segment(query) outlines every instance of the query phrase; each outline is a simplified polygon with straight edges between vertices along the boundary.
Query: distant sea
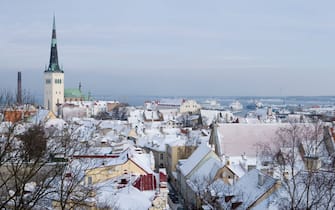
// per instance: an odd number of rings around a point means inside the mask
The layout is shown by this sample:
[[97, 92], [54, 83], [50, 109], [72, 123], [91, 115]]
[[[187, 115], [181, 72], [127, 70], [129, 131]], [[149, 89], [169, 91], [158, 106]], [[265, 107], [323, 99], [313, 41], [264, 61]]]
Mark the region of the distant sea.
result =
[[[316, 105], [325, 106], [331, 106], [335, 105], [335, 96], [289, 96], [285, 97], [273, 96], [121, 96], [99, 95], [93, 95], [93, 98], [97, 100], [116, 101], [127, 103], [132, 106], [142, 106], [145, 101], [159, 101], [163, 99], [192, 99], [196, 101], [201, 104], [205, 103], [209, 101], [214, 101], [214, 100], [224, 107], [229, 106], [229, 104], [236, 100], [240, 102], [244, 106], [245, 106], [253, 101], [258, 101], [263, 102], [264, 106], [273, 105], [289, 105], [296, 106], [298, 105], [307, 107], [318, 106]], [[36, 99], [39, 104], [43, 104], [42, 102], [43, 96], [37, 96]]]
[[289, 96], [285, 97], [271, 96], [213, 96], [128, 96], [116, 97], [104, 95], [98, 95], [92, 96], [98, 100], [116, 100], [127, 103], [133, 106], [142, 106], [145, 101], [153, 101], [165, 99], [191, 99], [195, 100], [200, 104], [215, 100], [223, 106], [229, 106], [229, 104], [237, 100], [244, 106], [245, 106], [253, 101], [258, 101], [262, 102], [265, 106], [270, 105], [299, 105], [308, 107], [311, 106], [315, 106], [319, 105], [324, 106], [331, 106], [335, 105], [335, 96]]

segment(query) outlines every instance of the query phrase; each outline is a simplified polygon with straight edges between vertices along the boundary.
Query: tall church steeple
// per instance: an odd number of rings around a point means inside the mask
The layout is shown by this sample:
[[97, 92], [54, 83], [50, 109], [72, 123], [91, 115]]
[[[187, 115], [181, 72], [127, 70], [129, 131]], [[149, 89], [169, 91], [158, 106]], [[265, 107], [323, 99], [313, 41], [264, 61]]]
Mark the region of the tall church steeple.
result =
[[44, 71], [53, 72], [63, 72], [59, 65], [58, 58], [57, 45], [56, 32], [55, 15], [53, 17], [53, 24], [52, 35], [51, 44], [50, 59], [48, 68]]
[[56, 32], [55, 15], [53, 17], [53, 24], [51, 44], [50, 59], [48, 67], [44, 70], [44, 107], [49, 110], [54, 112], [57, 116], [61, 116], [60, 108], [64, 102], [64, 71], [59, 67], [57, 48]]

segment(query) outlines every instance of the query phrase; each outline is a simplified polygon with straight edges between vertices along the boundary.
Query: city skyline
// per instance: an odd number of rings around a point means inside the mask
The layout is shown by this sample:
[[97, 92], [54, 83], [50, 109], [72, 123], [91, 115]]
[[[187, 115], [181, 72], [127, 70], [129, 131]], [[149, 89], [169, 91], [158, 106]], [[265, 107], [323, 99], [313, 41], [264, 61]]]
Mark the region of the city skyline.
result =
[[284, 1], [278, 2], [256, 1], [248, 3], [221, 1], [204, 2], [200, 1], [151, 1], [135, 2], [131, 1], [100, 1], [99, 4], [88, 1], [59, 1], [54, 4], [50, 1], [19, 2], [11, 1], [3, 2], [0, 11], [0, 26], [4, 32], [0, 34], [0, 71], [2, 80], [0, 88], [16, 89], [16, 72], [22, 71], [23, 88], [30, 90], [33, 94], [42, 95], [43, 85], [43, 72], [49, 61], [52, 24], [52, 17], [55, 12], [59, 55], [59, 62], [65, 73], [65, 88], [77, 87], [81, 81], [84, 91], [94, 94], [126, 95], [197, 96], [235, 96], [334, 95], [331, 89], [335, 61], [331, 58], [335, 43], [332, 38], [335, 34], [335, 25], [331, 22], [335, 17], [332, 11], [334, 3], [330, 1], [324, 4], [318, 4], [312, 1]]

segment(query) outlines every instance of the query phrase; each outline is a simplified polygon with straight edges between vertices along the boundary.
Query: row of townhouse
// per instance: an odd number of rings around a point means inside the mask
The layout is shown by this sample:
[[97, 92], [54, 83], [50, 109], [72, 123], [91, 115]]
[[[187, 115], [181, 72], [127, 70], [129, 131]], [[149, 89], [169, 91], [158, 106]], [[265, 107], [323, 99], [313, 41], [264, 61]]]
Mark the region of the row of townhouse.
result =
[[[279, 209], [284, 205], [289, 206], [289, 191], [295, 180], [299, 180], [303, 175], [316, 179], [320, 176], [329, 178], [329, 170], [334, 170], [334, 160], [329, 159], [334, 153], [333, 149], [335, 144], [333, 129], [326, 124], [320, 123], [319, 130], [316, 129], [317, 123], [280, 123], [264, 124], [260, 123], [254, 124], [242, 123], [238, 124], [214, 124], [208, 144], [202, 142], [188, 158], [179, 160], [174, 171], [168, 171], [169, 179], [174, 176], [175, 180], [170, 182], [178, 193], [184, 206], [188, 209], [266, 209], [270, 208]], [[277, 148], [276, 153], [271, 154], [281, 161], [275, 164], [264, 154], [265, 148]], [[294, 144], [286, 145], [283, 143], [291, 140], [289, 136], [282, 136], [285, 131], [296, 131], [295, 139], [300, 139]], [[289, 164], [284, 158], [294, 156], [294, 169], [290, 170]], [[303, 189], [298, 189], [296, 193], [303, 197], [309, 197]], [[310, 204], [303, 199], [296, 205], [305, 207]], [[320, 199], [319, 206], [324, 204], [326, 199]], [[332, 204], [335, 198], [328, 198]], [[330, 189], [335, 189], [332, 184]], [[315, 184], [311, 188], [315, 189]]]
[[[50, 197], [48, 196], [46, 207], [52, 206], [53, 209], [62, 209], [61, 203], [66, 202], [66, 208], [69, 209], [76, 206], [83, 209], [100, 209], [107, 206], [112, 208], [131, 209], [166, 209], [167, 202], [166, 197], [168, 192], [166, 171], [161, 169], [156, 172], [154, 170], [155, 161], [152, 154], [146, 152], [135, 146], [137, 134], [134, 128], [130, 127], [128, 123], [123, 121], [103, 121], [90, 118], [77, 118], [70, 121], [65, 121], [57, 118], [49, 119], [46, 118], [43, 122], [44, 126], [47, 131], [56, 135], [55, 142], [59, 138], [66, 141], [54, 148], [50, 154], [50, 164], [55, 165], [59, 163], [66, 165], [66, 173], [63, 173], [61, 177], [56, 178], [52, 186], [55, 192], [61, 192], [60, 187], [65, 187], [71, 183], [76, 183], [77, 194], [70, 193], [71, 195], [67, 201], [60, 200], [65, 198], [60, 197], [58, 193], [50, 193]], [[0, 128], [1, 138], [0, 144], [5, 136], [11, 123], [6, 123], [2, 122]], [[21, 123], [16, 126], [15, 134], [25, 132], [25, 123]], [[90, 189], [90, 192], [85, 199], [78, 202], [77, 195], [82, 196], [86, 190], [83, 189]], [[70, 138], [62, 139], [64, 134], [70, 134]], [[27, 195], [34, 193], [26, 191]], [[51, 143], [55, 139], [48, 139]], [[71, 145], [78, 146], [78, 150]], [[37, 185], [35, 189], [39, 187], [37, 182]], [[66, 146], [70, 146], [67, 150]]]
[[[163, 171], [156, 173], [152, 170], [150, 161], [151, 159], [150, 154], [140, 152], [139, 150], [129, 144], [120, 154], [111, 154], [91, 155], [89, 154], [72, 156], [70, 161], [68, 175], [70, 181], [80, 170], [83, 177], [81, 184], [87, 187], [90, 187], [95, 190], [91, 197], [82, 203], [81, 207], [87, 209], [99, 209], [103, 206], [108, 206], [112, 208], [130, 209], [154, 207], [156, 205], [161, 205], [158, 201], [157, 204], [153, 204], [155, 200], [159, 197], [164, 200], [161, 195], [167, 191], [166, 187], [166, 173]], [[127, 202], [123, 202], [124, 196], [132, 192], [136, 192], [138, 197], [143, 200], [136, 206], [138, 207], [130, 205], [138, 198], [132, 201], [130, 195]], [[53, 198], [53, 207], [56, 209], [60, 209], [58, 197]], [[69, 208], [71, 205], [71, 201], [69, 201]]]

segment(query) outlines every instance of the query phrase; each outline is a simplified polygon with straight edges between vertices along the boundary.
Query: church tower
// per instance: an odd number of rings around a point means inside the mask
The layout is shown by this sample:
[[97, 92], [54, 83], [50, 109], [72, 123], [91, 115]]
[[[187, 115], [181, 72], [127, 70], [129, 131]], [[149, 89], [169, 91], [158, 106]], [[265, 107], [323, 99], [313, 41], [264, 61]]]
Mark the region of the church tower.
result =
[[58, 61], [57, 46], [56, 33], [55, 16], [53, 16], [53, 24], [51, 44], [50, 59], [48, 67], [44, 70], [44, 108], [54, 112], [58, 118], [60, 115], [60, 111], [59, 107], [64, 103], [64, 71], [60, 67]]

